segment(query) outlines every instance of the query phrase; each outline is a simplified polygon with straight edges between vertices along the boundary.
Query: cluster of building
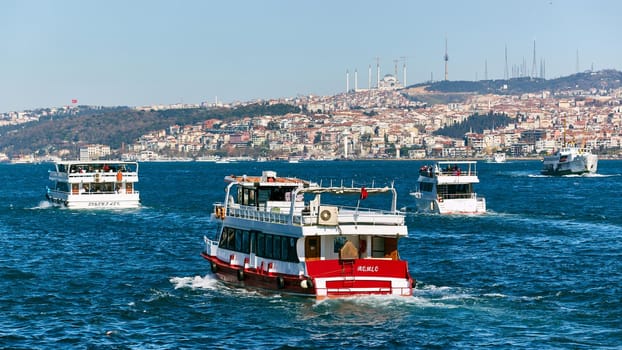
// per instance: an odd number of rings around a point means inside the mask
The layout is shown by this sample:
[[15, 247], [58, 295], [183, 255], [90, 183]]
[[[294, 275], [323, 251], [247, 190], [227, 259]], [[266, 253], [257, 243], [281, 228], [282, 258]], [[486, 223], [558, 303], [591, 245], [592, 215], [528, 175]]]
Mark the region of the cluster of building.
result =
[[[230, 122], [212, 119], [196, 125], [177, 125], [143, 136], [128, 148], [133, 158], [150, 159], [166, 154], [193, 156], [217, 155], [231, 157], [242, 156], [315, 159], [352, 158], [371, 158], [482, 157], [500, 151], [514, 157], [538, 157], [568, 143], [581, 144], [600, 153], [617, 156], [622, 145], [621, 123], [622, 119], [621, 90], [604, 91], [596, 90], [567, 92], [563, 95], [553, 95], [548, 92], [519, 95], [465, 95], [464, 102], [428, 105], [408, 97], [416, 91], [371, 89], [363, 91], [353, 91], [333, 96], [309, 96], [270, 102], [294, 104], [306, 113], [245, 118]], [[433, 134], [440, 128], [462, 122], [475, 113], [482, 115], [490, 113], [505, 114], [515, 120], [510, 125], [485, 130], [481, 133], [469, 132], [459, 139]]]
[[[567, 91], [562, 94], [546, 92], [518, 95], [492, 94], [464, 94], [461, 102], [441, 104], [428, 104], [412, 97], [428, 94], [421, 88], [402, 89], [402, 88], [355, 89], [333, 96], [308, 96], [270, 101], [270, 103], [285, 103], [300, 107], [301, 113], [274, 116], [248, 117], [232, 121], [210, 119], [195, 125], [176, 125], [144, 135], [123, 150], [123, 157], [138, 160], [155, 160], [174, 157], [191, 158], [230, 157], [321, 159], [348, 158], [410, 158], [445, 157], [471, 158], [484, 157], [496, 152], [503, 152], [512, 157], [539, 157], [567, 143], [580, 144], [597, 152], [617, 157], [622, 146], [622, 105], [622, 89], [612, 90]], [[434, 134], [441, 128], [462, 122], [475, 113], [482, 115], [490, 113], [503, 114], [515, 119], [509, 125], [493, 127], [480, 133], [470, 132], [458, 139]], [[96, 152], [110, 154], [105, 145], [94, 145], [84, 151], [94, 158]], [[181, 105], [177, 106], [158, 106], [153, 109], [173, 108], [210, 108], [204, 105]]]

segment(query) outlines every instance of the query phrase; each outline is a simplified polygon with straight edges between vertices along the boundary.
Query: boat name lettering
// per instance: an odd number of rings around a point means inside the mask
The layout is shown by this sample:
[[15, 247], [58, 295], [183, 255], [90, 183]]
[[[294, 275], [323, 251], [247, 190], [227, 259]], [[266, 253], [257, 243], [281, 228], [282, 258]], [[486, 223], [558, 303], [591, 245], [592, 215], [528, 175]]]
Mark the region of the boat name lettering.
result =
[[100, 202], [90, 202], [89, 201], [88, 206], [95, 207], [114, 206], [119, 206], [120, 204], [119, 202], [115, 201], [104, 201]]
[[362, 265], [357, 267], [357, 272], [377, 272], [379, 271], [379, 267], [376, 265]]

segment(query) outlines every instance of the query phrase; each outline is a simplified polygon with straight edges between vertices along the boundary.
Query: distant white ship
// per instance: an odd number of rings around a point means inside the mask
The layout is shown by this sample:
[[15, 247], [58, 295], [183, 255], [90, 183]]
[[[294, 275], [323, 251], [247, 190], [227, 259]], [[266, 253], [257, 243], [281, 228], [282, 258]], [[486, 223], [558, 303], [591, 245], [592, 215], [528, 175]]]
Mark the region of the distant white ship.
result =
[[414, 192], [410, 194], [416, 198], [417, 210], [421, 212], [428, 212], [440, 214], [473, 214], [486, 212], [486, 203], [485, 199], [477, 195], [473, 188], [473, 184], [479, 183], [475, 161], [441, 161], [429, 166], [424, 166], [419, 170], [418, 185], [418, 189]]
[[573, 175], [592, 174], [597, 172], [598, 159], [597, 155], [592, 154], [590, 150], [585, 148], [565, 146], [557, 150], [554, 154], [543, 158], [543, 167], [541, 171], [543, 175], [561, 176], [566, 175]]

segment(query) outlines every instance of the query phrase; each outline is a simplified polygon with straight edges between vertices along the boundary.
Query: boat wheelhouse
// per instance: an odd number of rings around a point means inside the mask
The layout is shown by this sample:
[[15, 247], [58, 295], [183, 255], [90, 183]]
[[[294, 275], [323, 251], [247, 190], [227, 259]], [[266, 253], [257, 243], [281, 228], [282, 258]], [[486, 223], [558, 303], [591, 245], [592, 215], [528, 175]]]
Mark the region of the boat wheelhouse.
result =
[[[398, 240], [408, 235], [404, 215], [396, 209], [397, 197], [395, 189], [391, 187], [376, 188], [332, 186], [324, 187], [312, 182], [296, 178], [278, 177], [274, 171], [264, 171], [261, 176], [227, 176], [225, 201], [214, 205], [214, 218], [219, 221], [219, 236], [214, 240], [204, 237], [206, 248], [201, 254], [210, 264], [211, 271], [224, 282], [243, 287], [261, 289], [281, 293], [327, 298], [362, 295], [388, 295], [411, 296], [414, 282], [408, 271], [408, 264], [398, 255]], [[359, 207], [367, 197], [384, 194], [390, 201], [386, 210]]]
[[95, 209], [108, 208], [136, 208], [140, 206], [139, 192], [135, 189], [135, 185], [138, 181], [138, 162], [112, 161], [106, 161], [62, 161], [54, 164], [54, 170], [49, 171], [50, 184], [47, 188], [46, 197], [51, 203], [74, 209], [80, 209], [91, 208]]
[[474, 189], [474, 184], [479, 183], [477, 168], [477, 163], [474, 161], [440, 161], [431, 165], [427, 165], [420, 168], [418, 180], [418, 189], [410, 194], [416, 198], [417, 211], [444, 214], [477, 214], [486, 212], [486, 203], [485, 198], [478, 196]]
[[593, 174], [597, 172], [598, 156], [594, 154], [587, 148], [568, 146], [567, 145], [557, 150], [554, 154], [543, 157], [543, 166], [540, 174], [555, 176]]

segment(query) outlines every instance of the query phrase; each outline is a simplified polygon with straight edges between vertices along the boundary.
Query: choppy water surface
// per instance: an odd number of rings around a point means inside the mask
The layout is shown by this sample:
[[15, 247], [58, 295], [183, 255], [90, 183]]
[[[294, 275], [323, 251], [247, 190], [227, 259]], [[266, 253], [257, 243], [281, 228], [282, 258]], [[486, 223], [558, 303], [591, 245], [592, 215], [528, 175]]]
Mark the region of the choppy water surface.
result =
[[213, 236], [216, 226], [210, 220], [211, 202], [223, 200], [224, 174], [256, 174], [264, 170], [276, 170], [279, 174], [325, 181], [396, 182], [400, 207], [414, 203], [407, 194], [416, 187], [416, 170], [424, 163], [381, 161], [217, 164], [211, 163], [141, 163], [140, 186], [143, 208], [129, 211], [73, 211], [50, 207], [43, 200], [49, 165], [0, 165], [0, 290], [0, 348], [198, 348], [212, 346], [219, 348], [472, 348], [618, 348], [622, 342], [622, 223], [620, 193], [622, 162], [600, 160], [597, 176], [552, 178], [539, 175], [540, 162], [478, 163], [481, 183], [475, 188], [487, 199], [487, 215], [446, 217], [408, 213], [409, 237], [401, 241], [400, 251], [419, 283], [412, 298], [375, 297], [320, 301], [227, 288], [213, 278], [200, 255], [203, 235]]

